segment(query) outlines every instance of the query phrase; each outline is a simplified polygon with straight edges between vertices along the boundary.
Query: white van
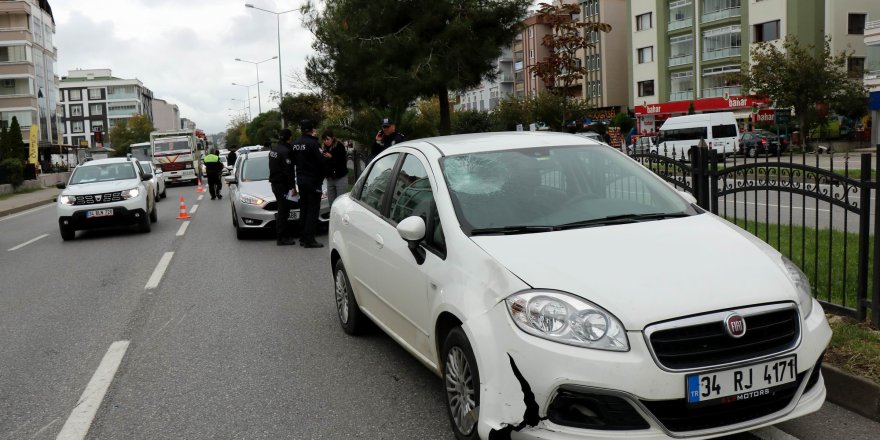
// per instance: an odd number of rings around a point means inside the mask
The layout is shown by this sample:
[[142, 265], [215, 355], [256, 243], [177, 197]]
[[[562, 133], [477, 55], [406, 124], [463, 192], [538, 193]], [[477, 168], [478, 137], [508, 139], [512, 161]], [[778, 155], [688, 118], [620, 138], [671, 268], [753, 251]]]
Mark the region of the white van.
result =
[[738, 149], [738, 126], [732, 112], [717, 112], [673, 117], [666, 120], [660, 129], [657, 147], [658, 154], [673, 157], [685, 157], [692, 146], [697, 146], [701, 139], [705, 141], [708, 147], [716, 150], [718, 154], [723, 156], [735, 154]]

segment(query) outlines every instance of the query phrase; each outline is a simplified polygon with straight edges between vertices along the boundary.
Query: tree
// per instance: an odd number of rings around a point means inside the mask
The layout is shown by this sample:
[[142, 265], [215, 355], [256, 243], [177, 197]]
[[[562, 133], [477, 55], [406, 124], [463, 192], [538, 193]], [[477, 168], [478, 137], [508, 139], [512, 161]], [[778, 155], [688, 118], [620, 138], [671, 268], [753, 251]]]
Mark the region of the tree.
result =
[[814, 45], [802, 46], [795, 36], [787, 34], [781, 49], [771, 43], [759, 43], [751, 52], [751, 65], [747, 62], [743, 64], [741, 74], [733, 75], [734, 79], [740, 81], [744, 90], [749, 90], [757, 96], [770, 98], [776, 108], [793, 108], [799, 121], [802, 145], [811, 125], [816, 119], [816, 104], [834, 102], [844, 95], [866, 94], [862, 87], [862, 92], [855, 91], [862, 86], [847, 78], [846, 64], [848, 55], [844, 52], [835, 55], [830, 52], [830, 37], [826, 37], [823, 47], [817, 49]]
[[465, 90], [478, 86], [483, 78], [493, 78], [497, 73], [495, 62], [501, 54], [502, 48], [513, 40], [530, 5], [530, 0], [487, 1], [483, 0], [413, 0], [402, 3], [397, 0], [339, 0], [327, 3], [322, 11], [306, 6], [306, 25], [315, 35], [314, 47], [316, 54], [307, 59], [306, 75], [310, 80], [354, 109], [365, 108], [405, 107], [417, 98], [435, 96], [439, 99], [441, 135], [450, 133], [451, 121], [448, 99], [449, 91]]
[[248, 140], [255, 144], [266, 146], [271, 145], [278, 140], [281, 127], [281, 113], [274, 110], [262, 113], [257, 116], [247, 125], [246, 130]]
[[153, 123], [146, 115], [140, 114], [135, 114], [128, 120], [128, 130], [130, 131], [131, 139], [131, 143], [135, 143], [146, 142], [150, 140], [150, 133], [155, 130]]
[[492, 125], [489, 113], [475, 110], [468, 110], [466, 111], [457, 112], [454, 119], [455, 123], [453, 127], [453, 134], [479, 133], [491, 131]]
[[131, 118], [119, 120], [110, 131], [108, 136], [113, 150], [113, 155], [117, 157], [126, 155], [129, 151], [130, 145], [134, 143], [146, 142], [150, 140], [150, 133], [155, 130], [152, 122], [146, 115], [140, 114], [135, 114]]
[[301, 120], [306, 119], [312, 120], [316, 125], [320, 125], [325, 117], [324, 105], [325, 105], [323, 98], [320, 95], [313, 93], [292, 95], [286, 93], [281, 102], [279, 107], [285, 120], [295, 128], [298, 128]]
[[490, 114], [493, 130], [498, 131], [512, 131], [516, 129], [518, 125], [522, 125], [524, 129], [528, 130], [528, 124], [532, 121], [529, 98], [519, 98], [511, 96], [501, 100]]
[[625, 112], [620, 112], [613, 118], [611, 122], [611, 126], [620, 127], [621, 132], [624, 136], [627, 135], [632, 128], [634, 124], [633, 119]]
[[241, 116], [231, 121], [226, 132], [226, 142], [227, 146], [238, 145], [248, 145], [248, 140], [246, 131], [247, 125], [247, 121], [245, 117]]
[[4, 126], [0, 126], [0, 161], [14, 158], [14, 154], [8, 141], [8, 131], [4, 124]]
[[24, 142], [21, 129], [17, 117], [13, 116], [10, 125], [7, 135], [7, 140], [12, 158], [18, 159], [23, 161], [28, 158], [28, 151]]
[[687, 114], [690, 115], [694, 115], [695, 113], [695, 106], [693, 101], [691, 101], [688, 108]]

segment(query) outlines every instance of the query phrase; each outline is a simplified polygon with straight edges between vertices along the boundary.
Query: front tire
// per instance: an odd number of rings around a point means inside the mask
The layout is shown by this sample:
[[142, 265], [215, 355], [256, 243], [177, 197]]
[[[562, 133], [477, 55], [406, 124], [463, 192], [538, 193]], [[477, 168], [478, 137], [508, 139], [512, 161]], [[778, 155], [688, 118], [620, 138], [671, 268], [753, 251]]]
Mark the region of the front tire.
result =
[[447, 336], [442, 349], [442, 372], [446, 395], [446, 406], [451, 425], [458, 440], [478, 440], [477, 420], [478, 422], [480, 395], [480, 384], [479, 373], [471, 345], [461, 327], [455, 327]]
[[152, 210], [149, 215], [149, 222], [152, 223], [156, 223], [158, 219], [157, 208], [154, 203], [153, 209]]
[[60, 229], [60, 234], [63, 240], [66, 241], [70, 241], [74, 239], [75, 237], [75, 229], [68, 227], [61, 226]]
[[351, 285], [344, 266], [341, 259], [335, 264], [334, 277], [334, 294], [337, 312], [342, 329], [349, 335], [357, 335], [363, 333], [365, 325], [366, 317], [360, 310], [352, 290]]

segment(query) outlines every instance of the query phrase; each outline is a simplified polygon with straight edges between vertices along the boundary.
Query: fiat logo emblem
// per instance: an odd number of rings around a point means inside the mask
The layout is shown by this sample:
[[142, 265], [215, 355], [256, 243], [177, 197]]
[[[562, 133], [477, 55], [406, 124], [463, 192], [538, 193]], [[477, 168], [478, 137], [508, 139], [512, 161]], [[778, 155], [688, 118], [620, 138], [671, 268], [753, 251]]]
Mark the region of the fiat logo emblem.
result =
[[746, 324], [744, 319], [740, 314], [734, 313], [727, 316], [724, 321], [724, 326], [726, 331], [728, 335], [734, 338], [739, 338], [744, 336], [746, 332]]

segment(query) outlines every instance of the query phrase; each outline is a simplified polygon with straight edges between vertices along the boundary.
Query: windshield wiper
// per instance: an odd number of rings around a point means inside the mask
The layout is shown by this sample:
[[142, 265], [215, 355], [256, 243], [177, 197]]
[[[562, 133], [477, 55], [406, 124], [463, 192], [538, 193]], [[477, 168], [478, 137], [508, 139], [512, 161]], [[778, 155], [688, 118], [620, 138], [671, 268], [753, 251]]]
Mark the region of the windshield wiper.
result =
[[593, 219], [563, 224], [558, 227], [559, 230], [596, 226], [623, 224], [671, 218], [677, 218], [690, 216], [690, 214], [683, 212], [677, 213], [660, 213], [638, 214], [628, 214], [616, 215]]
[[548, 232], [558, 230], [558, 228], [553, 226], [529, 225], [517, 225], [511, 226], [485, 228], [476, 228], [471, 231], [471, 235], [506, 235], [523, 234], [544, 232]]

